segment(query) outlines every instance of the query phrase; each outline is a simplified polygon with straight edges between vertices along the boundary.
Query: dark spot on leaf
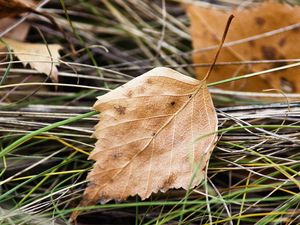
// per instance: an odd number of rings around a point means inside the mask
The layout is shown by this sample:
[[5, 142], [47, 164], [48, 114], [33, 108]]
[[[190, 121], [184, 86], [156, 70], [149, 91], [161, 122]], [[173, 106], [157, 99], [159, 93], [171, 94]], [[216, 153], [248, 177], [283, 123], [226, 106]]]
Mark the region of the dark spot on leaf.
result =
[[149, 78], [145, 81], [149, 84], [152, 84], [154, 82]]
[[132, 90], [129, 90], [126, 95], [129, 97], [132, 97], [132, 93], [133, 95]]
[[112, 158], [115, 159], [119, 158], [123, 155], [122, 154], [121, 152], [117, 152], [112, 154]]
[[290, 93], [294, 92], [295, 88], [293, 84], [285, 78], [283, 77], [281, 77], [280, 82], [281, 87], [282, 91], [289, 93]]
[[284, 46], [286, 42], [286, 38], [281, 38], [278, 43], [279, 46], [282, 47]]
[[259, 26], [263, 26], [265, 23], [265, 19], [261, 17], [256, 17], [255, 19], [255, 23]]
[[153, 131], [152, 136], [155, 136], [157, 134], [154, 132]]
[[175, 105], [175, 101], [171, 101], [173, 102], [169, 103], [173, 106]]
[[[274, 67], [279, 67], [284, 66], [288, 64], [287, 62], [283, 61], [284, 62], [280, 62], [274, 63]], [[283, 55], [281, 55], [277, 58], [280, 59], [284, 59], [282, 60], [286, 59]]]
[[292, 29], [293, 32], [298, 33], [300, 30], [300, 28], [299, 27], [295, 27], [297, 28]]
[[163, 186], [163, 188], [168, 188], [169, 187], [175, 182], [176, 178], [176, 174], [174, 173], [173, 173], [164, 181]]
[[255, 41], [252, 40], [248, 42], [250, 47], [255, 47], [256, 43], [255, 45]]
[[139, 88], [138, 92], [141, 94], [143, 94], [145, 92], [145, 88], [143, 86]]
[[270, 59], [268, 60], [275, 59], [276, 57], [277, 52], [275, 48], [271, 46], [262, 46], [261, 49], [262, 55], [264, 59]]
[[192, 96], [192, 94], [190, 94], [189, 97], [190, 99]]
[[124, 115], [126, 110], [126, 107], [121, 106], [119, 105], [120, 106], [115, 107], [117, 106], [114, 107], [117, 112], [121, 115]]

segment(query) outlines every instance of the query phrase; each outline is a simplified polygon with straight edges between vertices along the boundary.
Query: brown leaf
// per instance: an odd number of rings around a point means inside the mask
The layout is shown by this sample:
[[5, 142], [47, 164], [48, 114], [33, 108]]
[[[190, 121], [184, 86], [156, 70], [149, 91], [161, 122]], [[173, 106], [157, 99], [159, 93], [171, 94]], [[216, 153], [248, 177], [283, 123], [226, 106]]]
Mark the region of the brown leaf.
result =
[[[193, 41], [193, 46], [196, 51], [206, 47], [218, 44], [223, 32], [223, 28], [230, 14], [234, 14], [235, 18], [228, 33], [227, 42], [235, 41], [277, 29], [300, 22], [300, 7], [268, 1], [251, 8], [229, 11], [224, 11], [220, 9], [212, 8], [205, 8], [193, 5], [187, 5], [187, 11], [191, 21], [191, 33]], [[299, 58], [300, 52], [300, 28], [270, 36], [223, 48], [218, 61], [222, 62], [226, 62], [250, 60], [269, 60]], [[258, 76], [245, 80], [241, 80], [225, 84], [218, 86], [224, 89], [250, 91], [259, 91], [272, 88], [280, 89], [286, 92], [300, 92], [300, 68], [293, 68], [270, 74]], [[261, 71], [275, 67], [284, 65], [284, 63], [272, 63], [274, 64], [240, 65], [216, 66], [208, 81], [211, 82], [222, 80], [234, 76], [242, 75], [251, 72]], [[210, 63], [215, 55], [216, 49], [214, 51], [198, 52], [193, 55], [193, 59], [194, 63]], [[200, 80], [205, 74], [208, 68], [199, 67], [195, 69], [197, 76]]]
[[69, 36], [55, 20], [52, 16], [45, 12], [41, 12], [36, 10], [35, 7], [36, 4], [31, 0], [8, 0], [10, 1], [4, 0], [0, 0], [0, 18], [11, 17], [27, 12], [28, 13], [30, 12], [44, 17], [46, 18], [61, 32], [68, 42], [69, 44], [73, 54], [76, 55], [76, 51], [72, 42], [71, 41]]
[[[164, 192], [171, 188], [181, 188], [188, 189], [194, 172], [196, 176], [192, 182], [191, 187], [198, 185], [204, 176], [204, 171], [216, 142], [217, 120], [216, 114], [211, 97], [205, 82], [196, 80], [190, 77], [185, 76], [173, 70], [164, 67], [154, 69], [136, 78], [124, 85], [102, 96], [98, 97], [98, 101], [94, 104], [94, 109], [101, 112], [94, 136], [98, 139], [96, 146], [89, 158], [96, 161], [92, 170], [88, 176], [90, 184], [85, 191], [83, 205], [100, 201], [104, 203], [112, 199], [123, 200], [130, 196], [138, 195], [143, 199], [148, 198], [151, 194], [160, 191]], [[196, 138], [209, 133], [214, 133], [203, 138], [195, 142]], [[196, 172], [197, 164], [200, 165]]]
[[[24, 22], [23, 22], [13, 29], [7, 33], [6, 33], [4, 37], [12, 39], [19, 41], [24, 41], [26, 38], [30, 28], [30, 26], [28, 23]], [[13, 18], [2, 18], [4, 19], [0, 19], [0, 33], [4, 31], [17, 22], [17, 20]]]
[[21, 42], [10, 39], [4, 39], [7, 44], [13, 49], [14, 53], [22, 62], [25, 65], [29, 64], [33, 68], [42, 73], [44, 73], [49, 76], [54, 83], [58, 82], [58, 71], [56, 66], [58, 65], [57, 60], [60, 58], [59, 51], [62, 47], [60, 45], [54, 44], [44, 45], [46, 44], [36, 44]]
[[11, 16], [15, 16], [22, 13], [35, 11], [34, 10], [34, 4], [29, 0], [0, 0], [0, 18], [8, 17]]

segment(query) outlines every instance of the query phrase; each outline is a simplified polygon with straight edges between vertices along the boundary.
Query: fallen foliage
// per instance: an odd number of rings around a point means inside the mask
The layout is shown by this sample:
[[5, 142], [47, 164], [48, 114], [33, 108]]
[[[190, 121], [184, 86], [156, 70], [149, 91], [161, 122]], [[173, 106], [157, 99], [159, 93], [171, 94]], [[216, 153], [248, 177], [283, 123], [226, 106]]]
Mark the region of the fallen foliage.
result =
[[27, 43], [14, 40], [10, 39], [4, 39], [7, 44], [11, 47], [14, 53], [22, 62], [25, 67], [28, 64], [33, 68], [40, 72], [45, 74], [49, 76], [54, 83], [58, 82], [58, 71], [56, 66], [58, 65], [58, 60], [60, 56], [59, 51], [62, 47], [57, 44], [43, 44]]
[[148, 198], [151, 194], [160, 191], [164, 192], [172, 188], [183, 188], [187, 190], [199, 184], [205, 175], [205, 170], [212, 151], [216, 143], [217, 119], [215, 110], [205, 81], [199, 81], [167, 68], [156, 68], [138, 77], [105, 95], [100, 96], [95, 104], [94, 109], [101, 112], [94, 136], [98, 139], [95, 150], [91, 154], [89, 158], [96, 161], [92, 170], [88, 176], [90, 183], [85, 191], [82, 205], [88, 205], [100, 201], [104, 203], [110, 200], [124, 200], [130, 196], [138, 195], [143, 199]]
[[[230, 14], [235, 14], [235, 19], [230, 28], [227, 39], [227, 43], [239, 41], [239, 43], [228, 46], [225, 45], [219, 58], [221, 62], [249, 61], [268, 60], [282, 60], [298, 58], [300, 54], [300, 38], [299, 33], [300, 29], [298, 25], [291, 29], [267, 36], [262, 34], [282, 28], [300, 23], [300, 7], [269, 1], [251, 7], [226, 11], [212, 7], [208, 8], [198, 6], [191, 4], [187, 6], [187, 11], [191, 21], [191, 32], [194, 50], [193, 59], [194, 63], [211, 63], [216, 50], [205, 50], [206, 47], [214, 46], [219, 43], [226, 20]], [[220, 85], [221, 88], [230, 90], [257, 91], [259, 92], [265, 89], [276, 89], [288, 93], [300, 92], [300, 76], [296, 75], [300, 73], [299, 66], [298, 68], [287, 69], [266, 75], [262, 75], [254, 77]], [[216, 66], [207, 82], [212, 82], [222, 80], [231, 77], [264, 70], [280, 66], [286, 65], [288, 62], [280, 62], [269, 64], [258, 64], [224, 65], [221, 67]], [[207, 69], [203, 67], [197, 67], [196, 72], [199, 79], [203, 78]], [[256, 35], [263, 35], [259, 37], [250, 40], [246, 39]]]

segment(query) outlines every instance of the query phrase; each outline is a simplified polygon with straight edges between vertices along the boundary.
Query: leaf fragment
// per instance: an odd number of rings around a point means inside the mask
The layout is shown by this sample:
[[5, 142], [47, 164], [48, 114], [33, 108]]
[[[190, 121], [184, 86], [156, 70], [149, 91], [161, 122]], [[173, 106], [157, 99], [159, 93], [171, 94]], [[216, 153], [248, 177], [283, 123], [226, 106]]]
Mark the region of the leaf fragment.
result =
[[15, 56], [19, 58], [22, 62], [24, 66], [29, 65], [36, 70], [49, 76], [54, 83], [58, 82], [58, 71], [56, 66], [58, 65], [58, 60], [60, 56], [59, 51], [62, 47], [57, 44], [50, 44], [48, 45], [22, 42], [10, 39], [3, 39], [13, 50]]

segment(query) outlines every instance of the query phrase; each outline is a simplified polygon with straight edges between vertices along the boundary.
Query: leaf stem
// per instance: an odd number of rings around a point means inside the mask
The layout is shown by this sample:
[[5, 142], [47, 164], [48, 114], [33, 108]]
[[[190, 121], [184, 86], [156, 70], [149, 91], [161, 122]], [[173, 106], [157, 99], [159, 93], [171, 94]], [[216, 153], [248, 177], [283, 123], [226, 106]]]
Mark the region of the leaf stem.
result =
[[212, 71], [213, 67], [214, 67], [220, 52], [222, 48], [228, 32], [229, 30], [230, 25], [232, 21], [232, 19], [235, 17], [232, 15], [230, 15], [227, 21], [223, 35], [220, 43], [216, 54], [214, 58], [213, 62], [209, 68], [208, 72], [207, 73], [203, 79], [203, 81], [206, 81], [210, 75]]

